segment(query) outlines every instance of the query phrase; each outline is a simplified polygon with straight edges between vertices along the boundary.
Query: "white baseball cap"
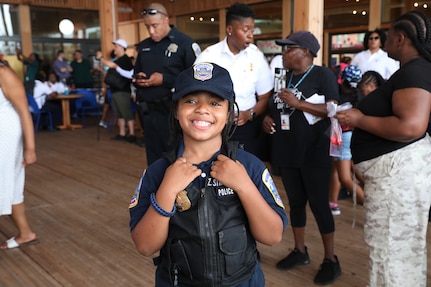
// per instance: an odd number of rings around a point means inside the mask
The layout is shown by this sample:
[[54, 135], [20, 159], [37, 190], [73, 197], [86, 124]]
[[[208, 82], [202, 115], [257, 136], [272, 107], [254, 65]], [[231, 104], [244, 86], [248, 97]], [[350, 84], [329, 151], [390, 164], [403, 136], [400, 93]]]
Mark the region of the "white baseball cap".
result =
[[121, 46], [126, 49], [127, 49], [128, 46], [126, 41], [123, 39], [118, 39], [112, 43], [115, 44], [116, 44]]

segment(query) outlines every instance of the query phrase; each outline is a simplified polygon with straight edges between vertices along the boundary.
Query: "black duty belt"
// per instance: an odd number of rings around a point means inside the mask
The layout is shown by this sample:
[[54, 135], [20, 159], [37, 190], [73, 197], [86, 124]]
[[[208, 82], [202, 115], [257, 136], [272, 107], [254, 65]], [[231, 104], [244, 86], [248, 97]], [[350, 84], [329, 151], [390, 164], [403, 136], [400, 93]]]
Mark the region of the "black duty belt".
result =
[[168, 97], [166, 97], [158, 101], [143, 101], [138, 103], [138, 105], [141, 111], [144, 115], [148, 114], [154, 111], [165, 113], [169, 113], [171, 108], [172, 102]]

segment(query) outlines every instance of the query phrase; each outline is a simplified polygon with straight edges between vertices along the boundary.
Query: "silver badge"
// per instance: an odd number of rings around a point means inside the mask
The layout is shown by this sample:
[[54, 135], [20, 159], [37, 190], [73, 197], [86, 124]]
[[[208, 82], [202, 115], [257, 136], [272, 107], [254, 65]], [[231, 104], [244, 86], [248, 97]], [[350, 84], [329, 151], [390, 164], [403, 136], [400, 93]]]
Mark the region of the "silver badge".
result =
[[194, 77], [196, 80], [205, 81], [211, 79], [213, 75], [213, 71], [214, 67], [212, 64], [208, 63], [198, 63], [193, 67], [194, 71]]

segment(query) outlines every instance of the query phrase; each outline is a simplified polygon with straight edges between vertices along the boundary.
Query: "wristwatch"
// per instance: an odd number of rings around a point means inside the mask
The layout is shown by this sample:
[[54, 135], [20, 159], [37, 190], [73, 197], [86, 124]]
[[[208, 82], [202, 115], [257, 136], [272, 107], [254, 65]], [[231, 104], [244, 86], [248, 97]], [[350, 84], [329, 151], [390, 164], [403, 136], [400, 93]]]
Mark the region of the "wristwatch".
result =
[[256, 118], [256, 114], [254, 110], [252, 109], [248, 110], [250, 111], [250, 121], [252, 121]]

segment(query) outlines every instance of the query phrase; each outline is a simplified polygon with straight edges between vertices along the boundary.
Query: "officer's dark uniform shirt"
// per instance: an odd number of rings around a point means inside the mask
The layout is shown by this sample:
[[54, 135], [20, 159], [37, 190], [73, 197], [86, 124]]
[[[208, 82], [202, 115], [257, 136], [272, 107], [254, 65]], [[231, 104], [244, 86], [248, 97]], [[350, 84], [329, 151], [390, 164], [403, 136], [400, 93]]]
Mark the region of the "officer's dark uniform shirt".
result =
[[[295, 110], [291, 112], [290, 109], [286, 109], [284, 104], [276, 93], [269, 101], [270, 109], [270, 114], [274, 121], [276, 131], [272, 136], [273, 147], [272, 154], [273, 163], [277, 166], [299, 168], [305, 165], [320, 166], [320, 167], [331, 166], [331, 158], [329, 155], [329, 136], [330, 118], [325, 118], [312, 125], [309, 124], [301, 110]], [[325, 96], [325, 101], [332, 100], [339, 101], [339, 94], [337, 80], [333, 72], [329, 68], [318, 66], [314, 66], [310, 72], [300, 83], [297, 88], [304, 96], [300, 99], [308, 98], [315, 94]], [[290, 130], [282, 130], [281, 125], [281, 112], [291, 113], [290, 118]], [[294, 85], [300, 81], [304, 74], [292, 76], [291, 84]], [[292, 72], [290, 70], [286, 77], [286, 84], [289, 80]]]
[[143, 71], [148, 77], [153, 73], [158, 72], [163, 74], [163, 84], [160, 86], [152, 86], [145, 88], [137, 87], [137, 101], [158, 102], [166, 98], [171, 99], [171, 91], [174, 86], [175, 80], [178, 74], [193, 64], [200, 51], [199, 45], [190, 37], [185, 34], [178, 31], [175, 27], [171, 25], [171, 30], [169, 34], [159, 42], [154, 42], [150, 37], [139, 43], [137, 48], [138, 54], [134, 70], [135, 74]]
[[[236, 155], [236, 159], [243, 164], [252, 180], [265, 200], [279, 215], [283, 222], [285, 228], [287, 224], [287, 218], [282, 201], [277, 191], [274, 183], [268, 171], [263, 163], [253, 155], [238, 148]], [[130, 228], [134, 228], [150, 206], [150, 194], [156, 192], [162, 181], [165, 171], [171, 163], [167, 158], [163, 157], [150, 166], [144, 173], [129, 206], [130, 216]], [[201, 175], [193, 181], [193, 185], [200, 190], [213, 190], [218, 205], [223, 206], [224, 202], [234, 200], [237, 196], [232, 190], [224, 186], [210, 176], [211, 166], [220, 152], [217, 152], [211, 159], [198, 165], [202, 171]], [[206, 225], [199, 221], [200, 217], [194, 219], [199, 223], [188, 222], [187, 229], [192, 234], [199, 234], [200, 230], [190, 230], [191, 228], [198, 229]], [[218, 212], [216, 217], [219, 217], [218, 222], [229, 222], [238, 218], [224, 218], [228, 212]], [[193, 257], [205, 256], [201, 245], [201, 250], [195, 250]], [[182, 143], [177, 151], [177, 158], [182, 156], [184, 148]], [[221, 238], [219, 242], [213, 243], [218, 247], [222, 248]], [[192, 244], [202, 244], [203, 239], [194, 241]], [[170, 229], [169, 237], [175, 238]], [[256, 249], [256, 244], [253, 239], [253, 249]], [[248, 226], [248, 222], [243, 222], [244, 226]], [[170, 219], [173, 220], [179, 211]], [[156, 272], [156, 277], [161, 272]], [[208, 200], [208, 196], [203, 200]]]

